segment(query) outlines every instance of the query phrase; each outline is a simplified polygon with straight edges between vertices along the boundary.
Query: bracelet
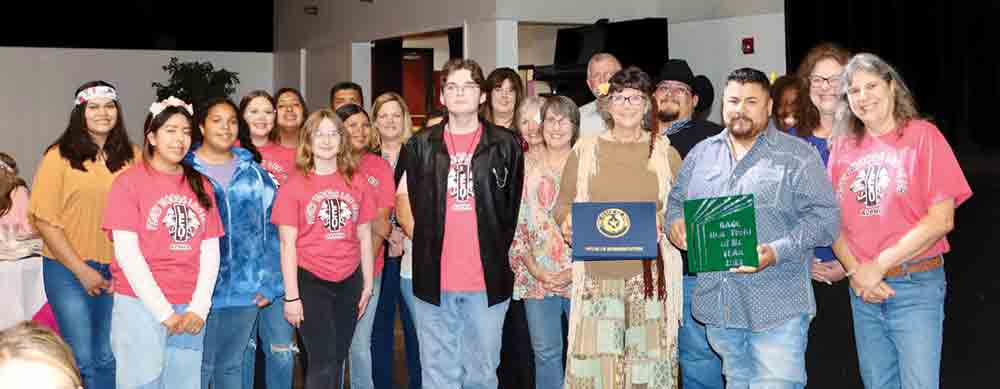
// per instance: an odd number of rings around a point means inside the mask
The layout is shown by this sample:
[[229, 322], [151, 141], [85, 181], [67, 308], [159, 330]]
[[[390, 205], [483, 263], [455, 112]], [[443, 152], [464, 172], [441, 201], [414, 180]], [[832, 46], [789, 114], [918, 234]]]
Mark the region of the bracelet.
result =
[[288, 299], [285, 297], [282, 298], [283, 301], [288, 303], [293, 302], [300, 301], [301, 299], [301, 297], [299, 297], [292, 299]]

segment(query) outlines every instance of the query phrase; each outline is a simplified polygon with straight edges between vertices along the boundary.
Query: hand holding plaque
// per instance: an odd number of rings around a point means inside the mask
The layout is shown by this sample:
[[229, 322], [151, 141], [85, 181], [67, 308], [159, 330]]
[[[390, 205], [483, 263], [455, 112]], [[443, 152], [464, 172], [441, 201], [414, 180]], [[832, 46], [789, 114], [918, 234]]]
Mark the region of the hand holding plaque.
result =
[[688, 200], [684, 202], [685, 228], [688, 253], [689, 270], [693, 273], [719, 271], [734, 269], [739, 272], [758, 272], [759, 259], [754, 202], [753, 194], [743, 195]]

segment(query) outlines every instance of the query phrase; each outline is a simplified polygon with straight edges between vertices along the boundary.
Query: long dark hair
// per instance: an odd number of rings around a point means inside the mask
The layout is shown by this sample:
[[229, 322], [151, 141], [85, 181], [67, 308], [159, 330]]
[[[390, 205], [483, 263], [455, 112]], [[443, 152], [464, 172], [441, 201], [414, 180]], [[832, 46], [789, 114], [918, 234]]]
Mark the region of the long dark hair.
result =
[[11, 196], [14, 190], [19, 187], [25, 187], [27, 190], [27, 184], [23, 179], [18, 176], [19, 170], [17, 167], [15, 159], [6, 153], [0, 152], [0, 161], [4, 165], [0, 165], [0, 217], [8, 213], [13, 205], [13, 200]]
[[[103, 151], [105, 158], [105, 165], [112, 173], [117, 171], [135, 159], [132, 144], [127, 133], [122, 109], [118, 101], [113, 101], [117, 109], [116, 124], [111, 130], [101, 150], [89, 134], [85, 119], [86, 102], [76, 104], [71, 111], [69, 122], [65, 130], [56, 141], [46, 148], [46, 152], [53, 148], [57, 148], [63, 158], [69, 161], [72, 168], [83, 171], [87, 171], [83, 165], [85, 161], [96, 161], [99, 151]], [[99, 86], [114, 88], [110, 83], [98, 80], [85, 83], [77, 89], [74, 95], [88, 88]]]
[[[231, 107], [238, 117], [240, 111], [236, 105], [230, 99], [223, 97], [216, 97], [206, 101], [196, 109], [195, 114], [196, 126], [204, 126], [211, 109], [218, 105], [227, 105]], [[238, 118], [237, 140], [239, 141], [241, 147], [251, 152], [255, 161], [259, 163], [261, 160], [261, 155], [256, 147], [251, 140], [248, 126], [244, 132], [242, 124], [244, 122]], [[204, 135], [199, 128], [192, 128], [192, 147], [200, 145], [204, 142]]]
[[492, 100], [492, 91], [503, 87], [503, 82], [509, 80], [515, 92], [515, 97], [514, 112], [516, 113], [524, 97], [524, 92], [521, 78], [515, 70], [503, 66], [492, 71], [487, 78], [483, 87], [483, 91], [486, 95], [486, 99], [480, 110], [482, 115], [486, 121], [493, 123], [495, 118], [493, 113]]
[[[147, 160], [151, 160], [154, 152], [154, 147], [149, 141], [148, 134], [158, 131], [170, 118], [176, 114], [182, 115], [190, 124], [193, 139], [193, 135], [199, 131], [195, 128], [195, 122], [191, 114], [189, 114], [185, 108], [177, 106], [169, 106], [155, 116], [151, 113], [147, 115], [144, 126], [144, 153]], [[199, 204], [207, 210], [211, 208], [212, 202], [205, 188], [205, 183], [204, 176], [187, 163], [181, 162], [184, 178], [196, 196]], [[195, 141], [192, 139], [192, 146]]]
[[277, 126], [277, 116], [280, 114], [277, 106], [277, 102], [284, 93], [292, 93], [298, 98], [303, 110], [303, 118], [302, 125], [300, 125], [300, 131], [309, 115], [308, 107], [306, 101], [301, 93], [298, 89], [287, 87], [278, 89], [274, 95], [275, 117], [275, 127], [271, 132], [268, 139], [273, 142], [276, 141], [280, 141], [280, 130]]
[[275, 133], [277, 118], [277, 112], [275, 100], [267, 91], [261, 90], [254, 90], [242, 98], [239, 104], [238, 117], [239, 132], [237, 137], [242, 145], [249, 143], [253, 148], [243, 146], [254, 154], [254, 160], [260, 164], [262, 157], [256, 147], [252, 142], [249, 126], [244, 117], [246, 111], [250, 103], [257, 97], [263, 97], [270, 103], [274, 112], [274, 120], [272, 129], [268, 136], [270, 139], [271, 133]]
[[[363, 114], [371, 124], [371, 121], [370, 115], [361, 106], [352, 103], [343, 105], [335, 111], [336, 114], [344, 124], [346, 131], [346, 121], [352, 116], [356, 114]], [[373, 153], [379, 153], [378, 145], [375, 142], [376, 135], [374, 133], [378, 131], [372, 126], [371, 131], [367, 140], [367, 144], [365, 148], [365, 151]]]

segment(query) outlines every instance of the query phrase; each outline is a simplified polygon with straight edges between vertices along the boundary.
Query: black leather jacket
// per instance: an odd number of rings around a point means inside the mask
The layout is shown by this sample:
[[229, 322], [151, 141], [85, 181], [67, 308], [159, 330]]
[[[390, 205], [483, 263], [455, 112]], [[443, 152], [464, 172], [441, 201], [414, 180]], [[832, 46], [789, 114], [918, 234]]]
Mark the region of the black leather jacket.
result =
[[[511, 298], [514, 276], [509, 264], [508, 253], [517, 223], [522, 192], [524, 163], [522, 148], [513, 132], [480, 119], [483, 133], [475, 150], [472, 162], [473, 182], [478, 231], [456, 232], [463, 235], [477, 232], [489, 306]], [[445, 122], [416, 133], [402, 148], [395, 171], [395, 180], [398, 184], [405, 172], [406, 176], [410, 203], [414, 219], [412, 246], [414, 295], [422, 300], [440, 306], [440, 292], [441, 257], [444, 233], [448, 173], [450, 165], [450, 157], [443, 138]]]

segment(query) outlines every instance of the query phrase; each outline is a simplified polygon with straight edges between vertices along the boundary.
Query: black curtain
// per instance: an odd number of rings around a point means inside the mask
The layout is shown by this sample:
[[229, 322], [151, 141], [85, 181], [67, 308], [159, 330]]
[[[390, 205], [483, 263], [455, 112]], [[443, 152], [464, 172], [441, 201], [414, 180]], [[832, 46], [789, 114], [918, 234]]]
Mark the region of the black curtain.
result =
[[447, 30], [449, 50], [449, 58], [464, 58], [464, 49], [463, 28], [459, 27]]
[[403, 74], [402, 51], [403, 37], [378, 40], [373, 42], [372, 53], [372, 93], [371, 100], [385, 92], [392, 92], [401, 93], [403, 85]]
[[820, 42], [829, 41], [841, 44], [853, 52], [871, 52], [882, 57], [895, 66], [914, 93], [922, 113], [932, 117], [954, 148], [967, 150], [1000, 149], [1000, 143], [993, 134], [995, 121], [989, 121], [1000, 86], [1000, 63], [997, 52], [1000, 47], [1000, 34], [993, 23], [1000, 10], [1000, 2], [991, 0], [977, 1], [944, 1], [924, 2], [897, 0], [874, 1], [866, 0], [843, 0], [834, 2], [785, 0], [787, 71], [793, 73], [809, 49]]

